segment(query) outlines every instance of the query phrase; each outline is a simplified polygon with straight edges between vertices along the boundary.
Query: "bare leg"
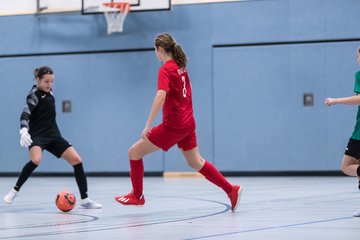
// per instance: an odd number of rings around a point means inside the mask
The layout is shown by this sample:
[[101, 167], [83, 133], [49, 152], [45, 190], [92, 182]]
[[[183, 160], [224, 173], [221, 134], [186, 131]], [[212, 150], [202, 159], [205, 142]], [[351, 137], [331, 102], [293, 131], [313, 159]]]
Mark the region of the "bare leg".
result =
[[61, 156], [64, 159], [71, 165], [72, 165], [74, 169], [75, 179], [78, 186], [81, 197], [81, 199], [85, 199], [89, 197], [88, 196], [87, 191], [88, 191], [86, 175], [85, 175], [83, 167], [81, 158], [80, 156], [73, 147], [68, 147]]
[[[353, 157], [346, 155], [344, 155], [342, 162], [342, 171], [346, 174], [350, 176], [357, 176], [358, 180], [360, 179], [358, 175], [357, 170], [358, 169], [360, 165], [360, 161], [357, 159]], [[353, 214], [354, 217], [360, 217], [360, 210], [356, 211]], [[360, 181], [359, 183], [359, 190], [360, 188]]]
[[42, 150], [39, 146], [35, 146], [30, 149], [29, 153], [30, 157], [30, 161], [24, 165], [24, 166], [19, 176], [15, 185], [4, 198], [4, 201], [9, 204], [11, 204], [22, 186], [27, 180], [40, 163], [42, 156]]
[[27, 163], [22, 170], [15, 186], [14, 185], [14, 190], [19, 191], [22, 186], [27, 180], [40, 163], [42, 158], [42, 149], [38, 146], [34, 146], [30, 149], [29, 153], [30, 157], [30, 162]]
[[155, 145], [152, 143], [147, 139], [145, 139], [141, 138], [141, 139], [131, 146], [128, 152], [129, 156], [129, 159], [134, 160], [140, 160], [145, 156], [160, 149], [160, 148]]
[[346, 155], [344, 155], [342, 162], [342, 171], [347, 175], [351, 176], [358, 177], [359, 180], [359, 176], [357, 174], [357, 170], [360, 165], [360, 161], [353, 157]]
[[68, 147], [61, 156], [64, 159], [70, 164], [73, 166], [75, 175], [75, 179], [78, 186], [81, 197], [81, 207], [87, 209], [97, 209], [102, 208], [102, 205], [91, 200], [88, 197], [87, 190], [88, 192], [87, 180], [83, 167], [82, 160], [80, 156], [73, 147]]
[[73, 166], [78, 164], [82, 162], [80, 155], [79, 155], [73, 147], [68, 147], [61, 156], [64, 159], [70, 164]]
[[196, 147], [192, 149], [187, 151], [182, 150], [182, 152], [186, 159], [190, 167], [191, 167], [199, 172], [206, 177], [206, 179], [221, 188], [228, 194], [232, 191], [232, 186], [220, 172], [209, 162], [204, 160], [200, 155], [198, 147]]
[[186, 151], [181, 150], [186, 159], [189, 165], [190, 166], [202, 174], [208, 180], [225, 191], [230, 199], [231, 205], [231, 209], [234, 213], [236, 211], [240, 198], [243, 188], [238, 185], [231, 185], [223, 175], [209, 162], [203, 159], [200, 154], [198, 147], [193, 148], [193, 149]]
[[143, 178], [144, 172], [143, 157], [147, 155], [160, 149], [160, 148], [153, 144], [146, 138], [142, 138], [139, 140], [129, 148], [128, 153], [130, 161], [130, 176], [132, 184], [132, 191], [126, 195], [120, 196], [115, 196], [115, 200], [122, 204], [127, 205], [145, 205], [145, 199], [143, 195]]
[[199, 151], [198, 147], [196, 147], [190, 150], [186, 151], [185, 151], [181, 149], [182, 152], [187, 161], [188, 165], [197, 171], [200, 171], [203, 167], [205, 163], [205, 161], [200, 154]]
[[39, 165], [41, 161], [42, 157], [42, 149], [38, 146], [34, 146], [30, 149], [29, 153], [30, 157], [30, 159], [34, 164]]
[[160, 149], [160, 148], [156, 146], [147, 139], [143, 139], [138, 140], [133, 146], [131, 146], [128, 152], [130, 161], [130, 176], [132, 184], [133, 192], [134, 196], [138, 199], [143, 198], [143, 182], [144, 170], [143, 157], [147, 155]]

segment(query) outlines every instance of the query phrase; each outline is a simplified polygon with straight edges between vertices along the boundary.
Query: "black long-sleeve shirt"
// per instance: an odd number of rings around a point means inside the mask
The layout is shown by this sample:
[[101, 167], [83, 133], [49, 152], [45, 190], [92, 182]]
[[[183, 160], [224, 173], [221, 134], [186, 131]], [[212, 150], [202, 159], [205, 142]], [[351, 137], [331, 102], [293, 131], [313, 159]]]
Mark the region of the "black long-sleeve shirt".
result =
[[36, 85], [34, 85], [27, 96], [27, 100], [20, 118], [20, 128], [24, 127], [28, 129], [30, 134], [32, 138], [37, 137], [47, 137], [51, 138], [61, 136], [59, 129], [57, 125], [56, 120], [55, 99], [51, 91], [47, 93], [38, 89]]

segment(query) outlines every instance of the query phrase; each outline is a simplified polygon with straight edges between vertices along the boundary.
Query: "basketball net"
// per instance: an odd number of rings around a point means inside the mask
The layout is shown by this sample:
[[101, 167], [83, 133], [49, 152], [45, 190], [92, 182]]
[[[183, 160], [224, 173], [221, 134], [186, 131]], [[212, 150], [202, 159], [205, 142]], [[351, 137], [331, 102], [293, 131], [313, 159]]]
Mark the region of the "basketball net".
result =
[[104, 3], [101, 8], [101, 11], [103, 11], [107, 24], [107, 33], [108, 35], [116, 32], [123, 32], [123, 26], [125, 19], [127, 15], [130, 11], [130, 4], [125, 2], [111, 2], [107, 3]]

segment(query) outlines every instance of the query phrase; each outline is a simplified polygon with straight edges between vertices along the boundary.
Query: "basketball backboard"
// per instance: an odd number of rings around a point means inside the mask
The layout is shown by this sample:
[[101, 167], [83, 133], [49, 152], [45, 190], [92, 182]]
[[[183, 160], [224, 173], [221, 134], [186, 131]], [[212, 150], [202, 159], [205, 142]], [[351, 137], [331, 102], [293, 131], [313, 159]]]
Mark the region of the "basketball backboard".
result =
[[[34, 14], [59, 13], [76, 12], [80, 11], [85, 14], [103, 13], [100, 11], [93, 10], [103, 3], [107, 2], [111, 2], [113, 0], [0, 0], [0, 16], [18, 15], [29, 14]], [[166, 10], [170, 10], [171, 6], [171, 0], [115, 0], [122, 2], [129, 2], [131, 5], [131, 12], [144, 11], [151, 11]]]
[[61, 0], [63, 1], [55, 0], [0, 0], [0, 16], [14, 15], [33, 14], [48, 13], [71, 12], [81, 11], [81, 0]]
[[[131, 12], [148, 11], [170, 10], [171, 6], [171, 0], [116, 0], [119, 2], [129, 2], [131, 5]], [[82, 0], [82, 13], [85, 14], [91, 14], [102, 13], [102, 11], [97, 7], [105, 3], [110, 2], [114, 2], [114, 0]]]

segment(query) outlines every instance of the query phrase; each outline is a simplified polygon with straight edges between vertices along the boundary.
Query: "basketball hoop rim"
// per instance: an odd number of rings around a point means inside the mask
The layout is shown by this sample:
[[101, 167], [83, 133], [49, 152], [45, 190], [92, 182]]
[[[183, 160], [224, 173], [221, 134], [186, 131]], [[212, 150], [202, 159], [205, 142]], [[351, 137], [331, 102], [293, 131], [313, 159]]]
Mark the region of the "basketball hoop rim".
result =
[[99, 7], [100, 10], [105, 11], [111, 11], [126, 12], [130, 12], [131, 8], [131, 4], [127, 2], [104, 2], [106, 3], [102, 3]]

